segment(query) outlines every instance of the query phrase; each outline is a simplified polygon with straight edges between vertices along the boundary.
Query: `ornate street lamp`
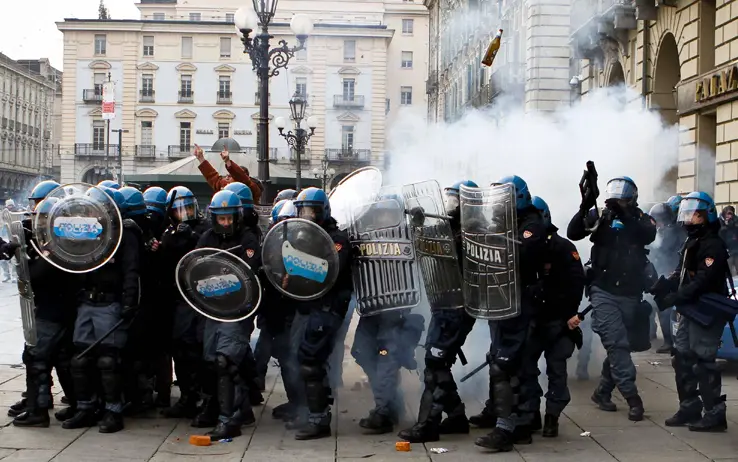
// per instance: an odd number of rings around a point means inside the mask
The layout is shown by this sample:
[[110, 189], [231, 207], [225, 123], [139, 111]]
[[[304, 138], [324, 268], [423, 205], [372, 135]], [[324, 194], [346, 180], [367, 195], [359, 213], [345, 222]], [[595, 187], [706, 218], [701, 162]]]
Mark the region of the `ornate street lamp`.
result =
[[321, 159], [321, 164], [320, 168], [316, 167], [312, 169], [313, 176], [317, 179], [321, 178], [322, 189], [326, 189], [328, 178], [332, 178], [336, 173], [334, 169], [328, 167], [329, 162], [328, 157]]
[[[260, 110], [258, 130], [259, 139], [258, 154], [258, 177], [262, 182], [269, 183], [269, 141], [268, 130], [269, 78], [279, 74], [279, 68], [286, 68], [288, 63], [297, 51], [304, 49], [305, 42], [314, 25], [308, 16], [300, 14], [296, 15], [292, 18], [290, 26], [298, 41], [298, 45], [294, 47], [288, 47], [286, 40], [280, 40], [278, 48], [269, 49], [269, 40], [274, 37], [269, 33], [268, 27], [276, 12], [278, 0], [252, 0], [253, 5], [241, 8], [233, 15], [238, 35], [244, 44], [244, 53], [248, 53], [259, 78], [259, 96]], [[262, 195], [264, 203], [268, 203], [267, 194]]]
[[289, 146], [295, 150], [297, 158], [296, 175], [296, 190], [301, 191], [301, 159], [308, 141], [314, 133], [318, 120], [314, 117], [308, 117], [307, 122], [309, 133], [300, 126], [304, 118], [307, 104], [306, 100], [300, 94], [295, 94], [290, 101], [291, 117], [295, 123], [295, 132], [289, 131], [286, 134], [282, 132], [286, 126], [286, 121], [284, 117], [278, 117], [275, 122], [281, 136], [285, 138]]

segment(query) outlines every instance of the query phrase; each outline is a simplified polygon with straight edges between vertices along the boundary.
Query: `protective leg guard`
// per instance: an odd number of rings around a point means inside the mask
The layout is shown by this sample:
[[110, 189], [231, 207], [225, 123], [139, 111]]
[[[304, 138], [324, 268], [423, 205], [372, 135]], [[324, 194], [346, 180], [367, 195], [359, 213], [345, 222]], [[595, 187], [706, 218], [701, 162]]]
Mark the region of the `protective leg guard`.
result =
[[511, 377], [494, 362], [489, 365], [490, 383], [490, 387], [493, 391], [494, 398], [493, 405], [494, 413], [499, 417], [505, 418], [511, 416], [514, 399], [514, 394], [511, 382]]

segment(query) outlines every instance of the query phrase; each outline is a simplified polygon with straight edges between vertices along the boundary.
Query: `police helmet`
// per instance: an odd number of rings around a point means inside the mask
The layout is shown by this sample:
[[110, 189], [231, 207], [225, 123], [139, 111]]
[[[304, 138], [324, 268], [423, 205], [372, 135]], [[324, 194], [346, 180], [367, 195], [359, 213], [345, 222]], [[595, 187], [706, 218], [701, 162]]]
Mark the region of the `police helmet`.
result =
[[527, 184], [520, 176], [515, 175], [503, 177], [494, 184], [510, 184], [514, 186], [516, 198], [516, 206], [517, 210], [522, 210], [532, 205], [532, 198]]
[[174, 213], [174, 217], [181, 222], [185, 222], [197, 219], [199, 211], [197, 199], [196, 198], [190, 189], [183, 186], [176, 186], [170, 190], [167, 196], [167, 202], [172, 201], [172, 197], [175, 193], [176, 195], [172, 204], [172, 210]]
[[322, 189], [311, 187], [300, 192], [294, 202], [297, 212], [298, 217], [307, 219], [315, 222], [320, 223], [330, 218], [331, 214], [330, 203], [326, 194]]
[[100, 186], [117, 190], [119, 190], [121, 187], [116, 181], [112, 180], [104, 180], [97, 184], [99, 185], [96, 186]]
[[547, 203], [543, 199], [538, 196], [534, 196], [532, 199], [532, 205], [541, 212], [544, 222], [547, 227], [551, 226], [552, 223], [551, 218], [550, 209]]
[[474, 182], [470, 180], [462, 180], [455, 183], [451, 186], [444, 189], [444, 193], [448, 195], [459, 195], [460, 189], [462, 185], [468, 187], [474, 188], [478, 188], [478, 185]]
[[121, 192], [117, 190], [112, 188], [98, 187], [97, 189], [93, 188], [86, 193], [91, 197], [96, 198], [100, 190], [112, 198], [114, 202], [118, 208], [121, 215], [125, 215], [126, 209], [125, 198]]
[[682, 199], [682, 195], [676, 195], [669, 197], [666, 202], [666, 203], [671, 209], [674, 216], [676, 217], [677, 214], [679, 209], [679, 205]]
[[122, 212], [127, 217], [138, 216], [146, 213], [147, 209], [143, 194], [138, 190], [129, 186], [120, 188], [119, 192], [124, 196], [124, 204]]
[[275, 204], [276, 204], [282, 200], [289, 199], [294, 199], [297, 197], [298, 193], [295, 189], [285, 189], [281, 191], [279, 191], [279, 192], [275, 198], [274, 203]]
[[43, 199], [52, 191], [60, 186], [58, 182], [51, 180], [46, 180], [37, 184], [33, 189], [28, 199], [32, 202], [39, 201]]
[[294, 201], [290, 199], [284, 199], [274, 204], [271, 214], [270, 221], [270, 225], [273, 225], [279, 222], [289, 218], [295, 218], [297, 215], [296, 209], [294, 206]]
[[32, 213], [35, 214], [48, 215], [51, 211], [53, 207], [60, 199], [56, 197], [52, 197], [43, 199], [37, 203]]
[[[692, 192], [681, 200], [677, 217], [677, 223], [690, 227], [697, 226], [702, 226], [707, 223], [712, 224], [718, 222], [718, 216], [714, 202], [710, 195], [704, 192]], [[699, 222], [695, 223], [695, 217], [702, 217], [702, 223]]]
[[143, 195], [147, 210], [152, 213], [156, 213], [162, 215], [166, 214], [166, 208], [168, 203], [167, 198], [167, 192], [163, 188], [156, 186], [147, 188], [143, 193]]
[[[235, 233], [237, 227], [242, 215], [242, 207], [241, 200], [234, 192], [227, 190], [221, 190], [213, 195], [209, 207], [209, 211], [214, 231], [220, 234], [230, 235]], [[230, 223], [223, 219], [228, 216], [231, 217]]]
[[238, 196], [241, 201], [241, 204], [244, 209], [248, 209], [253, 210], [254, 201], [253, 200], [253, 195], [251, 189], [246, 185], [240, 182], [231, 182], [222, 189], [234, 192]]
[[606, 200], [610, 199], [619, 200], [624, 200], [632, 205], [637, 205], [638, 191], [636, 184], [630, 177], [624, 176], [611, 179], [607, 184], [606, 189]]
[[673, 224], [676, 220], [676, 216], [669, 204], [665, 202], [656, 204], [650, 209], [649, 214], [652, 218], [656, 221], [657, 225], [662, 226]]

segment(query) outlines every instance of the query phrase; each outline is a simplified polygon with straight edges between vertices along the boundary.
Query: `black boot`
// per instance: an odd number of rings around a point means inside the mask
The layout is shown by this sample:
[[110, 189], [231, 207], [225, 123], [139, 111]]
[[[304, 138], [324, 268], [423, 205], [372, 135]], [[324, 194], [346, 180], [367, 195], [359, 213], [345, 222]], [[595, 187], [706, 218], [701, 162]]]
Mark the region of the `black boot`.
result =
[[469, 417], [469, 423], [474, 426], [480, 428], [495, 428], [497, 420], [497, 416], [495, 414], [491, 409], [491, 406], [485, 406], [481, 413], [473, 416]]
[[413, 443], [422, 443], [439, 441], [440, 437], [440, 432], [439, 425], [427, 420], [425, 421], [416, 423], [414, 426], [409, 429], [403, 430], [398, 433], [398, 437], [403, 440]]
[[459, 414], [450, 415], [442, 421], [439, 427], [439, 434], [468, 434], [470, 431], [469, 421], [465, 415], [463, 413]]
[[691, 413], [685, 412], [680, 409], [672, 417], [665, 419], [665, 426], [672, 427], [676, 427], [683, 426], [694, 423], [700, 421], [702, 417], [700, 412], [695, 413]]
[[535, 411], [537, 412], [533, 412], [533, 418], [531, 423], [530, 426], [532, 432], [536, 432], [542, 429], [543, 425], [540, 411]]
[[71, 418], [75, 415], [77, 411], [76, 406], [69, 406], [58, 411], [53, 415], [57, 421], [63, 422]]
[[248, 396], [251, 406], [257, 406], [261, 405], [264, 401], [263, 395], [259, 389], [257, 384], [255, 382], [249, 384], [248, 391]]
[[123, 415], [120, 413], [110, 411], [106, 411], [106, 412], [99, 424], [99, 433], [115, 433], [124, 429]]
[[616, 412], [617, 408], [615, 404], [611, 401], [611, 395], [601, 394], [598, 388], [591, 397], [592, 402], [598, 405], [599, 409], [608, 412]]
[[231, 421], [234, 413], [235, 393], [235, 383], [227, 368], [223, 367], [219, 367], [218, 386], [217, 391], [219, 411], [218, 423], [214, 430], [208, 433], [212, 441], [218, 441], [224, 439], [237, 437], [241, 435], [240, 427], [240, 423]]
[[219, 421], [214, 429], [206, 434], [213, 442], [237, 437], [242, 435], [240, 428], [240, 425], [235, 425], [231, 422], [227, 423], [221, 422]]
[[92, 427], [96, 425], [98, 420], [96, 414], [95, 410], [89, 409], [91, 410], [78, 410], [70, 419], [66, 420], [62, 423], [62, 428], [67, 429], [72, 429], [87, 428]]
[[203, 405], [200, 412], [192, 419], [190, 426], [194, 428], [211, 428], [217, 425], [219, 408], [218, 402], [216, 396], [206, 396], [203, 401]]
[[367, 430], [366, 434], [383, 434], [392, 432], [394, 427], [392, 419], [387, 415], [380, 413], [374, 409], [370, 411], [369, 416], [361, 419], [358, 425], [363, 429]]
[[544, 418], [544, 424], [542, 434], [543, 437], [557, 437], [559, 432], [559, 417], [551, 414], [546, 414]]
[[513, 443], [516, 445], [523, 445], [532, 444], [532, 430], [530, 425], [517, 425], [513, 433]]
[[331, 436], [330, 419], [330, 413], [329, 411], [327, 419], [317, 423], [313, 422], [309, 422], [296, 433], [295, 438], [297, 440], [309, 440], [325, 438]]
[[7, 415], [10, 417], [16, 417], [26, 411], [27, 405], [27, 398], [24, 398], [10, 406]]
[[48, 413], [48, 410], [44, 409], [32, 408], [34, 409], [29, 408], [27, 411], [14, 418], [13, 425], [17, 427], [41, 427], [45, 428], [50, 426], [50, 421]]
[[171, 407], [167, 407], [161, 411], [161, 415], [167, 418], [193, 418], [198, 415], [197, 398], [194, 393], [187, 393], [181, 395], [180, 399], [173, 405]]
[[632, 421], [642, 421], [644, 417], [644, 408], [642, 400], [638, 394], [632, 397], [626, 398], [629, 408], [628, 419]]
[[272, 418], [285, 421], [292, 420], [296, 416], [297, 412], [297, 406], [292, 403], [288, 402], [277, 406], [272, 410]]
[[[295, 440], [308, 440], [324, 438], [331, 436], [330, 389], [325, 386], [324, 381], [325, 377], [323, 369], [313, 368], [310, 374], [305, 374], [306, 384], [305, 388], [308, 407], [310, 414], [306, 425], [299, 430], [295, 436]], [[322, 418], [315, 417], [322, 414]]]
[[704, 415], [698, 422], [688, 425], [689, 431], [702, 432], [723, 432], [727, 430], [726, 407], [725, 403], [726, 399], [726, 395], [721, 395], [721, 375], [714, 362], [710, 363], [700, 363], [694, 368], [699, 381], [699, 392], [704, 408]]
[[704, 417], [697, 421], [688, 425], [688, 430], [696, 432], [723, 432], [727, 431], [727, 421], [725, 412], [710, 412], [706, 411]]
[[477, 438], [474, 445], [493, 451], [491, 452], [510, 452], [513, 448], [513, 434], [505, 430], [495, 427], [492, 432], [485, 436]]

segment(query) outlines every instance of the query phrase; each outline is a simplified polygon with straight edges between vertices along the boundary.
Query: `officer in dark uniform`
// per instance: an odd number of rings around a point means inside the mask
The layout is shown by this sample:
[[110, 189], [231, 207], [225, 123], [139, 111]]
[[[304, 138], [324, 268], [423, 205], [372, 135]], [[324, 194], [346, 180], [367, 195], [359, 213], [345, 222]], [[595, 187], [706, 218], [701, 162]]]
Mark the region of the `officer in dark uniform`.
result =
[[[240, 426], [253, 424], [255, 419], [248, 396], [247, 386], [254, 381], [247, 381], [243, 374], [242, 364], [251, 350], [249, 339], [250, 334], [253, 329], [253, 321], [249, 319], [239, 322], [220, 322], [209, 318], [205, 320], [204, 341], [204, 359], [217, 373], [217, 395], [219, 407], [218, 423], [214, 430], [208, 433], [212, 441], [241, 436]], [[261, 266], [260, 232], [257, 220], [250, 220], [250, 224], [246, 225], [243, 220], [242, 200], [232, 191], [223, 190], [216, 193], [211, 200], [209, 211], [211, 218], [212, 228], [204, 233], [197, 244], [198, 248], [234, 249], [229, 251], [243, 260], [256, 272]], [[241, 390], [241, 403], [236, 403], [237, 384]], [[240, 404], [240, 413], [236, 415], [236, 404]], [[253, 213], [253, 203], [250, 209]]]
[[[140, 293], [139, 281], [141, 252], [143, 248], [142, 231], [134, 221], [126, 218], [125, 199], [119, 191], [112, 189], [104, 189], [105, 193], [112, 197], [124, 218], [122, 239], [116, 252], [107, 264], [82, 276], [82, 304], [78, 307], [73, 339], [79, 353], [100, 338], [122, 319], [132, 320], [138, 308]], [[127, 329], [124, 324], [106, 338], [97, 348], [81, 358], [73, 357], [71, 365], [78, 411], [72, 417], [62, 423], [63, 428], [70, 429], [89, 427], [97, 424], [96, 411], [97, 382], [96, 377], [99, 373], [106, 413], [98, 426], [101, 433], [113, 433], [123, 429], [123, 410], [121, 366], [121, 353], [127, 341]], [[99, 189], [92, 189], [87, 193], [92, 197], [100, 193]]]
[[339, 261], [339, 270], [336, 282], [326, 295], [314, 301], [298, 301], [294, 303], [295, 309], [307, 318], [302, 325], [303, 333], [297, 349], [297, 357], [301, 376], [304, 381], [304, 390], [308, 411], [307, 423], [296, 433], [296, 439], [303, 440], [323, 438], [331, 435], [330, 423], [331, 419], [330, 406], [332, 402], [332, 392], [327, 383], [327, 361], [334, 347], [335, 339], [346, 315], [353, 290], [351, 275], [351, 249], [347, 232], [339, 230], [337, 223], [331, 216], [330, 204], [325, 192], [321, 189], [311, 187], [301, 191], [294, 202], [298, 217], [312, 221], [321, 226], [331, 237], [338, 253]]
[[726, 277], [730, 277], [727, 248], [719, 235], [720, 226], [715, 205], [711, 197], [703, 192], [692, 192], [681, 201], [677, 222], [685, 227], [688, 237], [680, 253], [680, 261], [669, 277], [670, 289], [656, 294], [656, 301], [660, 309], [669, 309], [675, 305], [681, 316], [674, 340], [674, 355], [672, 360], [680, 403], [679, 410], [664, 423], [668, 426], [681, 426], [688, 424], [689, 430], [701, 432], [719, 432], [727, 430], [725, 395], [721, 394], [721, 374], [715, 361], [726, 321], [733, 321], [720, 316], [711, 316], [711, 322], [701, 323], [690, 317], [690, 308], [711, 315], [700, 306], [700, 296], [712, 294], [727, 298]]
[[[653, 206], [648, 214], [654, 219], [657, 229], [657, 236], [650, 248], [649, 259], [653, 264], [658, 274], [668, 274], [679, 264], [679, 252], [687, 236], [683, 227], [676, 223], [679, 202], [672, 204], [665, 202]], [[671, 310], [664, 310], [659, 312], [659, 322], [664, 340], [664, 344], [655, 351], [662, 354], [670, 353], [673, 346], [671, 331]]]
[[509, 176], [501, 179], [495, 184], [510, 184], [514, 186], [517, 212], [517, 231], [516, 238], [520, 241], [519, 250], [519, 283], [522, 288], [521, 308], [518, 316], [506, 320], [489, 322], [492, 343], [488, 357], [490, 380], [489, 392], [490, 396], [480, 417], [497, 416], [496, 425], [491, 433], [476, 440], [475, 445], [497, 452], [510, 452], [514, 444], [531, 444], [532, 422], [522, 422], [518, 425], [519, 411], [514, 403], [519, 392], [519, 378], [522, 372], [524, 350], [530, 324], [534, 311], [533, 298], [539, 293], [540, 281], [538, 271], [542, 266], [546, 251], [546, 228], [541, 213], [532, 203], [532, 198], [526, 182], [518, 176]]
[[567, 361], [573, 353], [576, 342], [581, 343], [581, 333], [577, 311], [582, 299], [585, 283], [584, 269], [576, 248], [571, 242], [557, 234], [558, 228], [552, 224], [549, 207], [541, 197], [532, 197], [532, 203], [543, 215], [547, 233], [543, 267], [539, 269], [541, 279], [533, 295], [533, 302], [535, 311], [527, 341], [523, 374], [521, 378], [521, 400], [520, 411], [525, 414], [521, 420], [531, 422], [533, 432], [541, 428], [540, 403], [543, 393], [538, 381], [540, 373], [537, 363], [541, 355], [545, 355], [548, 386], [542, 437], [558, 437], [559, 417], [571, 398], [567, 383]]
[[[425, 387], [422, 395], [417, 422], [412, 428], [399, 432], [398, 436], [402, 439], [414, 443], [438, 441], [441, 434], [463, 434], [469, 432], [469, 423], [465, 411], [465, 407], [458, 393], [458, 389], [451, 370], [464, 343], [476, 320], [465, 311], [461, 309], [434, 309], [431, 313], [431, 320], [426, 338], [426, 347], [424, 378]], [[445, 211], [450, 218], [450, 226], [455, 238], [457, 254], [461, 266], [462, 260], [461, 220], [459, 193], [461, 185], [477, 188], [477, 184], [470, 180], [462, 180], [444, 190]], [[445, 419], [441, 420], [444, 412], [449, 416]]]
[[568, 224], [567, 237], [574, 242], [589, 236], [593, 244], [591, 252], [591, 269], [588, 275], [592, 308], [592, 330], [599, 335], [608, 355], [603, 364], [600, 383], [590, 399], [602, 410], [615, 413], [616, 407], [611, 398], [612, 391], [617, 387], [629, 406], [629, 419], [633, 421], [643, 420], [644, 408], [635, 383], [636, 369], [631, 358], [627, 322], [632, 319], [641, 302], [645, 283], [645, 270], [648, 262], [646, 248], [656, 237], [656, 228], [649, 216], [641, 211], [637, 205], [638, 192], [635, 183], [628, 177], [618, 177], [607, 182], [605, 207], [600, 217], [596, 209], [587, 210], [583, 205]]

